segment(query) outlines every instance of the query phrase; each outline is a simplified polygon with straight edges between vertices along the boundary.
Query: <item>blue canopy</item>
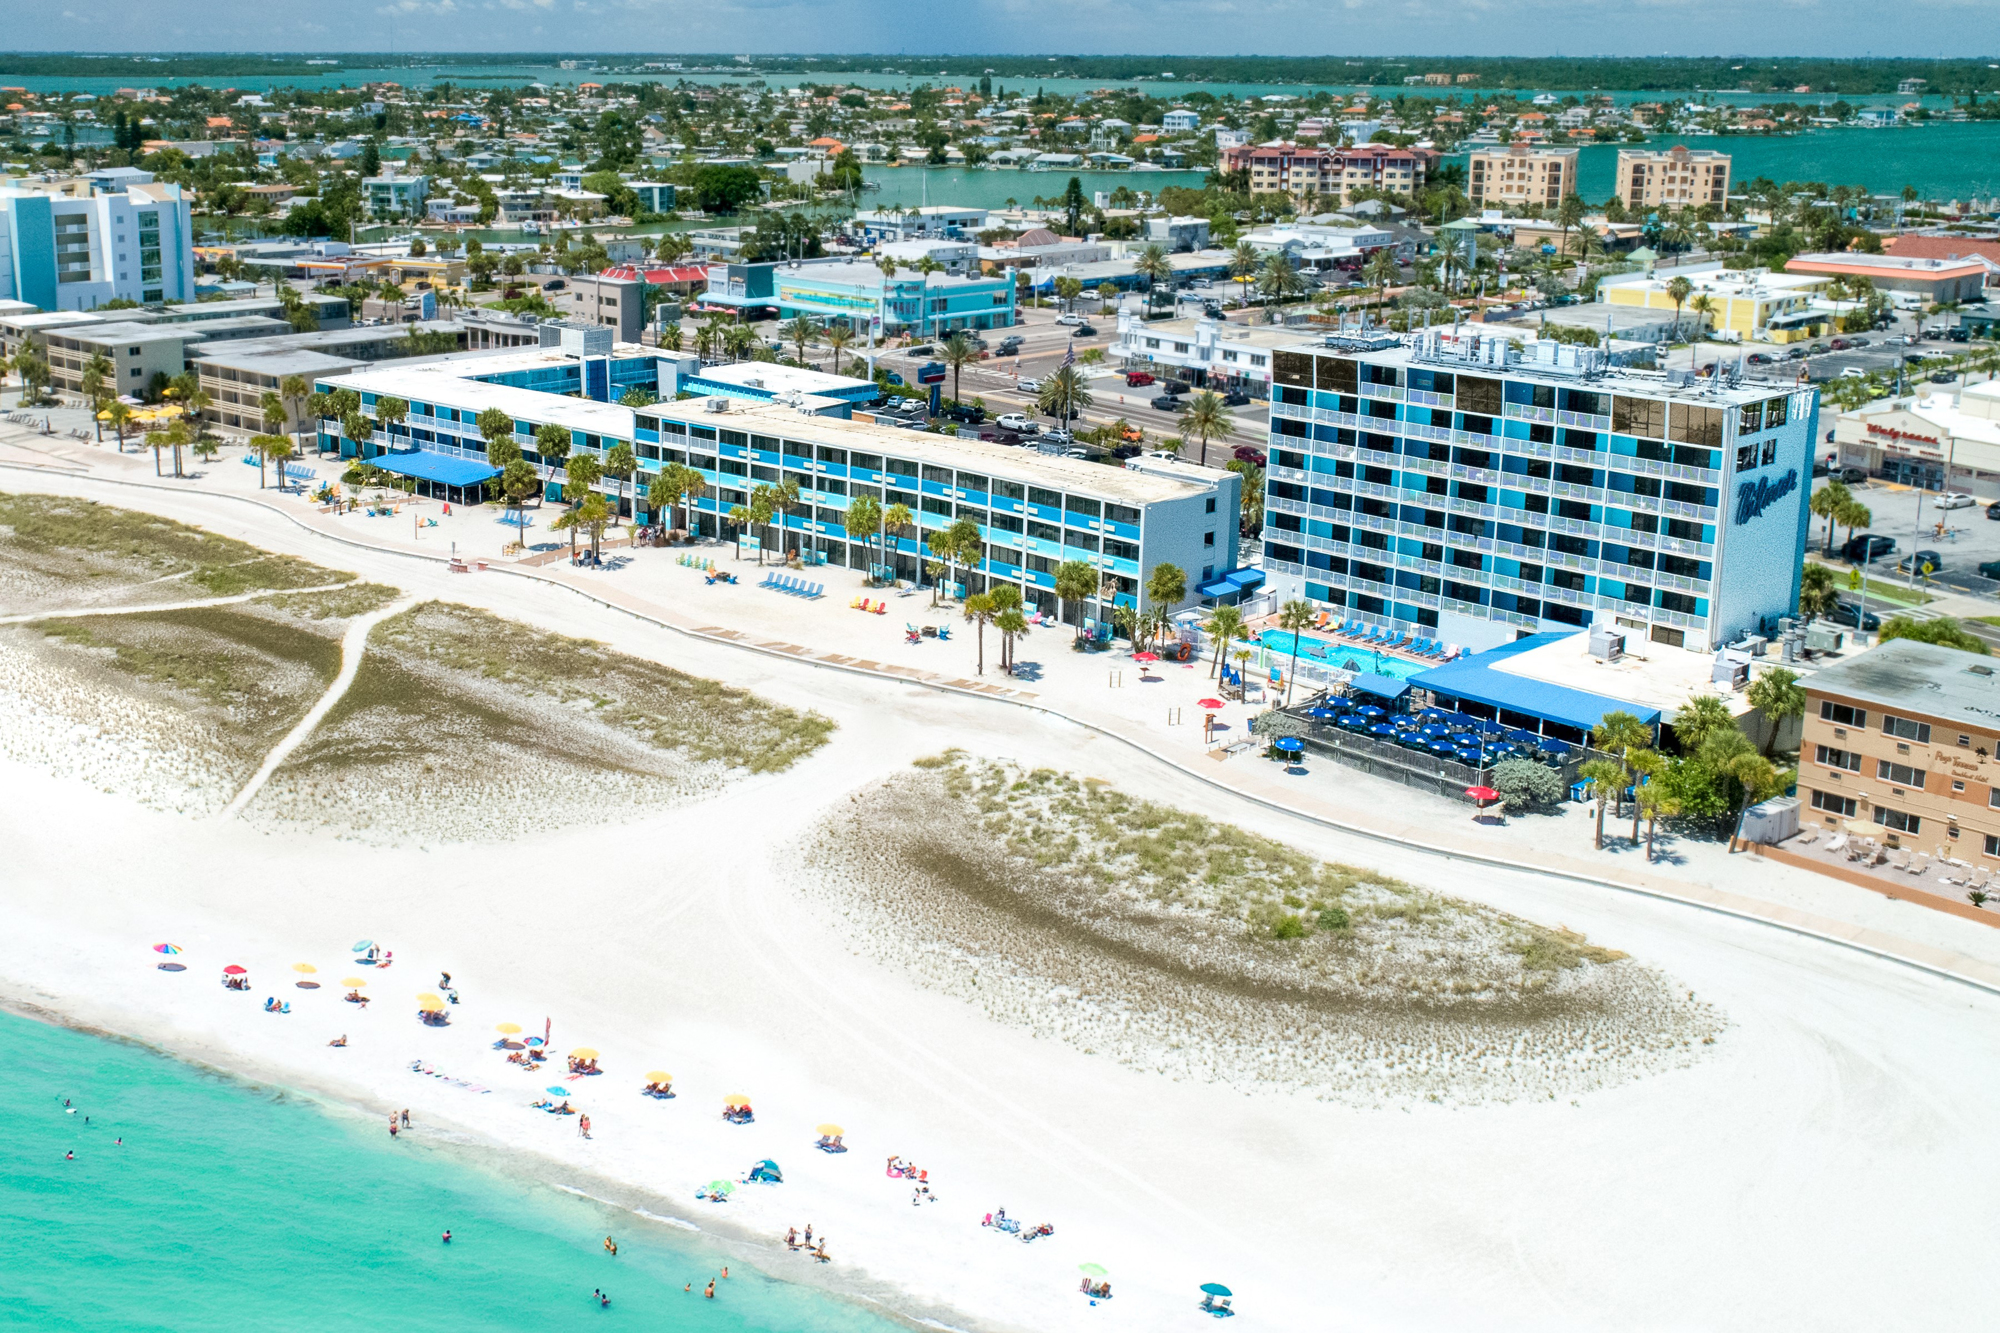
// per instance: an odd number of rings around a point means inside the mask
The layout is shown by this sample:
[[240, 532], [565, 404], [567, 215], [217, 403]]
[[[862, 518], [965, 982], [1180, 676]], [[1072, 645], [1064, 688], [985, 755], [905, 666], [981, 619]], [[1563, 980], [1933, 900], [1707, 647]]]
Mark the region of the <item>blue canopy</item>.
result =
[[1278, 738], [1273, 744], [1275, 749], [1289, 753], [1296, 753], [1303, 749], [1303, 743], [1298, 737], [1287, 736]]
[[1350, 683], [1349, 688], [1361, 691], [1387, 699], [1397, 699], [1407, 693], [1410, 687], [1408, 682], [1391, 677], [1369, 673], [1360, 673]]
[[[1541, 633], [1415, 674], [1411, 683], [1440, 695], [1466, 700], [1584, 730], [1595, 729], [1606, 712], [1628, 711], [1650, 727], [1658, 725], [1660, 711], [1641, 704], [1547, 683], [1522, 674], [1496, 669], [1495, 664], [1521, 652], [1538, 648], [1574, 633], [1574, 631]], [[1514, 728], [1482, 720], [1482, 729], [1501, 734]]]
[[482, 460], [458, 457], [421, 449], [416, 451], [382, 454], [366, 460], [370, 465], [389, 472], [458, 487], [477, 485], [499, 474], [499, 470]]
[[1249, 568], [1240, 568], [1206, 581], [1198, 585], [1196, 591], [1200, 596], [1212, 598], [1234, 595], [1262, 582], [1265, 574], [1261, 569]]

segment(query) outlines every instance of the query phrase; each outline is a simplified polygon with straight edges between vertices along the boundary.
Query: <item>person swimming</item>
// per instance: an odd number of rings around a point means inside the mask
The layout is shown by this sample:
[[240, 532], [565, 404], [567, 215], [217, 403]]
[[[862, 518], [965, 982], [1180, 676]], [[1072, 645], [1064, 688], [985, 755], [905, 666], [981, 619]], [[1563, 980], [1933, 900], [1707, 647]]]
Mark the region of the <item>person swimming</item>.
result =
[[607, 1236], [603, 1243], [603, 1247], [611, 1256], [615, 1257], [618, 1252], [618, 1247], [615, 1241], [611, 1236]]
[[712, 1278], [707, 1285], [704, 1292], [705, 1299], [713, 1299], [715, 1294], [715, 1279]]
[[66, 1152], [65, 1160], [70, 1161], [76, 1160], [73, 1150], [70, 1150]]
[[448, 1229], [442, 1233], [442, 1242], [448, 1244], [452, 1241], [452, 1232]]

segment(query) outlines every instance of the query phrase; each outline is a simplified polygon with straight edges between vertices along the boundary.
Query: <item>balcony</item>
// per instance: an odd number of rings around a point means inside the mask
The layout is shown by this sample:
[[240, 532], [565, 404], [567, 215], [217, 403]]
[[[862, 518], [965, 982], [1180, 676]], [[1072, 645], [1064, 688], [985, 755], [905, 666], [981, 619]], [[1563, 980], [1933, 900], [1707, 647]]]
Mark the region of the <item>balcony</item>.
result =
[[1557, 425], [1557, 413], [1552, 409], [1542, 408], [1527, 404], [1507, 403], [1504, 407], [1504, 414], [1508, 418], [1550, 425]]
[[1611, 431], [1611, 418], [1607, 415], [1559, 411], [1555, 413], [1557, 424], [1565, 426], [1603, 432]]
[[1287, 575], [1295, 577], [1303, 577], [1306, 573], [1306, 568], [1303, 564], [1277, 559], [1267, 555], [1263, 561], [1263, 567], [1271, 573]]
[[1439, 394], [1426, 391], [1408, 390], [1406, 394], [1406, 401], [1412, 405], [1432, 407], [1447, 410], [1453, 409], [1455, 405], [1455, 395]]
[[1303, 516], [1307, 515], [1307, 502], [1273, 496], [1266, 494], [1265, 504], [1268, 511]]
[[1443, 501], [1443, 507], [1450, 513], [1486, 519], [1497, 519], [1499, 515], [1499, 506], [1489, 503], [1478, 503], [1458, 497], [1435, 497]]
[[1397, 386], [1363, 383], [1359, 385], [1359, 396], [1381, 400], [1402, 401], [1405, 396], [1404, 390]]

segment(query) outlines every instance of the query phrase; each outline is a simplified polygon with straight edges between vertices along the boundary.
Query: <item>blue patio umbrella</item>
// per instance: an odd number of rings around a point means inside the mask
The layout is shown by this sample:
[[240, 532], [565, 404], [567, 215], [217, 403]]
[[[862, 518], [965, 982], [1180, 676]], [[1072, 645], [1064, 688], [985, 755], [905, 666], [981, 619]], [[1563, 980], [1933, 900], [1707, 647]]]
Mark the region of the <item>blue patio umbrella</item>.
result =
[[1201, 1285], [1200, 1289], [1203, 1293], [1214, 1296], [1227, 1298], [1233, 1295], [1230, 1289], [1218, 1283], [1206, 1283]]
[[1449, 735], [1449, 729], [1440, 723], [1433, 722], [1420, 728], [1420, 734], [1428, 738], [1434, 738]]
[[567, 1089], [560, 1086], [551, 1086], [545, 1089], [548, 1094], [566, 1097]]
[[1369, 733], [1376, 736], [1393, 739], [1397, 733], [1394, 728], [1386, 724], [1377, 723], [1368, 728]]
[[1440, 709], [1431, 708], [1423, 710], [1418, 716], [1427, 721], [1442, 721], [1448, 716]]
[[1476, 768], [1483, 767], [1482, 760], [1482, 752], [1474, 748], [1464, 748], [1456, 751], [1456, 756], [1460, 762]]
[[1439, 739], [1430, 741], [1425, 748], [1431, 752], [1442, 757], [1451, 757], [1455, 752], [1454, 748], [1448, 740]]
[[1296, 737], [1287, 736], [1278, 738], [1274, 743], [1274, 748], [1285, 753], [1297, 753], [1303, 750], [1303, 741]]
[[1358, 715], [1371, 721], [1386, 716], [1386, 711], [1378, 706], [1372, 705], [1364, 705], [1356, 710]]
[[1308, 716], [1317, 719], [1325, 720], [1334, 718], [1338, 716], [1338, 710], [1324, 706], [1316, 706], [1308, 710]]

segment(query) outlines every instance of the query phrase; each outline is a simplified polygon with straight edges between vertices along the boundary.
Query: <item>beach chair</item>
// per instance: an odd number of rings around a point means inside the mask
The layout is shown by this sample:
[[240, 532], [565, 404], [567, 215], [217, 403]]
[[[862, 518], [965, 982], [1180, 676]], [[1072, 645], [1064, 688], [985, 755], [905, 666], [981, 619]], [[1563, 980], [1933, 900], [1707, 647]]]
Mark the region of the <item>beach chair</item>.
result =
[[1323, 611], [1318, 614], [1315, 623], [1314, 628], [1324, 632], [1329, 629], [1330, 616], [1329, 612]]

